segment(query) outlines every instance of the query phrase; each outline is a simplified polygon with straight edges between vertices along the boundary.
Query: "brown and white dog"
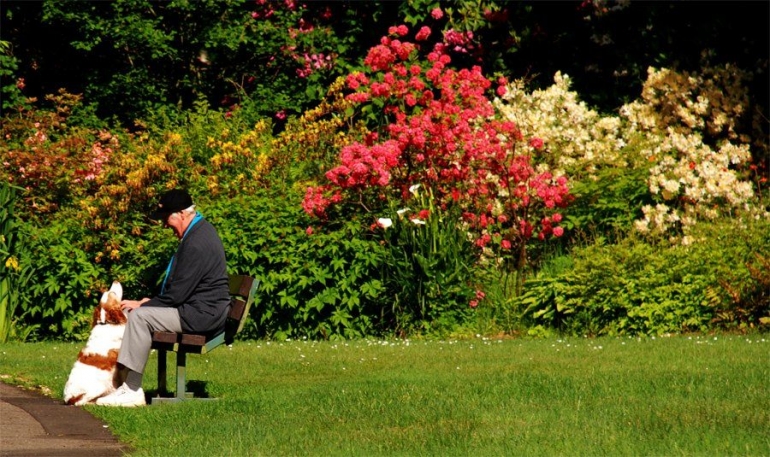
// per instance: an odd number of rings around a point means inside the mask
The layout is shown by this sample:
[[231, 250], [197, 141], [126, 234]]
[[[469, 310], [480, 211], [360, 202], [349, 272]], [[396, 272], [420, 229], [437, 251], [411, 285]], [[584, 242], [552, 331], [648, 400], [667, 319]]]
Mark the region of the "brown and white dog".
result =
[[93, 316], [91, 333], [85, 347], [81, 350], [64, 387], [64, 401], [70, 405], [81, 405], [94, 402], [99, 398], [115, 391], [122, 381], [121, 376], [117, 369], [117, 358], [124, 332], [127, 318], [120, 306], [123, 291], [120, 283], [115, 281], [108, 291], [104, 292]]

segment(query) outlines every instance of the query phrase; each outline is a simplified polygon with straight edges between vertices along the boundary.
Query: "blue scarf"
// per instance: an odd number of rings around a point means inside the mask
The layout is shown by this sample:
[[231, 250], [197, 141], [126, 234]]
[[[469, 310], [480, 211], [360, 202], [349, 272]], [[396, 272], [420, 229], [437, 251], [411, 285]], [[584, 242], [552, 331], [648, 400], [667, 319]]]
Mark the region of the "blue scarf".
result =
[[[174, 261], [176, 256], [176, 252], [172, 257], [167, 267], [163, 281], [161, 289], [161, 293], [162, 295], [165, 291], [166, 282], [168, 278]], [[196, 216], [195, 217], [185, 231], [182, 238], [179, 243], [180, 247], [186, 236], [189, 232], [192, 227], [198, 222], [204, 218], [200, 213], [196, 212]]]

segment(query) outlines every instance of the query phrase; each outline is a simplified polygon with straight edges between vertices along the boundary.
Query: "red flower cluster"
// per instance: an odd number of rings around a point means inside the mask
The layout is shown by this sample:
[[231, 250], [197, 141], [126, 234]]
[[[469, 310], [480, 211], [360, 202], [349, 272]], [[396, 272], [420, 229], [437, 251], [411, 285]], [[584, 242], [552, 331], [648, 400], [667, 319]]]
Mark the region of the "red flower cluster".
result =
[[391, 175], [390, 170], [399, 164], [401, 152], [396, 141], [391, 140], [380, 144], [375, 144], [370, 147], [357, 143], [344, 147], [340, 155], [341, 165], [327, 172], [326, 177], [334, 184], [342, 188], [362, 188], [370, 186], [386, 187], [389, 183]]
[[[566, 178], [535, 172], [529, 156], [516, 153], [517, 145], [524, 140], [514, 123], [496, 119], [494, 108], [487, 94], [493, 83], [482, 75], [480, 67], [452, 70], [450, 53], [456, 46], [467, 44], [473, 37], [468, 34], [446, 33], [444, 42], [436, 45], [427, 54], [427, 60], [418, 60], [419, 45], [401, 40], [409, 32], [405, 26], [391, 28], [389, 37], [385, 37], [368, 54], [364, 62], [371, 70], [367, 73], [353, 73], [347, 77], [347, 86], [352, 92], [348, 98], [359, 103], [377, 102], [386, 121], [381, 133], [382, 138], [350, 145], [341, 150], [338, 166], [325, 174], [331, 184], [309, 189], [302, 207], [310, 214], [323, 217], [329, 205], [341, 202], [362, 202], [367, 198], [387, 196], [405, 203], [410, 196], [408, 190], [413, 184], [421, 184], [429, 188], [439, 207], [455, 204], [460, 205], [468, 222], [478, 230], [478, 246], [486, 246], [493, 238], [502, 240], [500, 247], [507, 249], [535, 235], [541, 238], [561, 235], [560, 215], [542, 216], [547, 212], [567, 205], [570, 199]], [[542, 148], [542, 140], [533, 137], [529, 143], [536, 149]], [[424, 26], [415, 37], [419, 40], [431, 34]], [[538, 221], [540, 228], [536, 233], [531, 220]], [[502, 78], [496, 82], [501, 86], [507, 82]]]

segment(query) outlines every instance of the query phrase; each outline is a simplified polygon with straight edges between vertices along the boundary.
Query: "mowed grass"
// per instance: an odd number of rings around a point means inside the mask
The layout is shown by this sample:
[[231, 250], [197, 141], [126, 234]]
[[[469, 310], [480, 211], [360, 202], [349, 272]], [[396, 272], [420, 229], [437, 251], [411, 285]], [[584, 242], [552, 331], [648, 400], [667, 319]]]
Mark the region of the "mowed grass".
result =
[[[643, 338], [555, 339], [478, 339], [454, 341], [238, 342], [231, 348], [220, 348], [205, 356], [188, 356], [188, 380], [218, 400], [166, 404], [130, 409], [89, 406], [85, 409], [107, 422], [111, 430], [139, 456], [658, 456], [687, 455], [718, 456], [770, 456], [770, 338], [764, 335], [739, 335]], [[0, 344], [0, 374], [5, 382], [46, 387], [58, 399], [80, 345], [67, 343]], [[144, 381], [145, 391], [156, 389], [156, 354], [152, 355]], [[168, 385], [175, 386], [170, 370]]]

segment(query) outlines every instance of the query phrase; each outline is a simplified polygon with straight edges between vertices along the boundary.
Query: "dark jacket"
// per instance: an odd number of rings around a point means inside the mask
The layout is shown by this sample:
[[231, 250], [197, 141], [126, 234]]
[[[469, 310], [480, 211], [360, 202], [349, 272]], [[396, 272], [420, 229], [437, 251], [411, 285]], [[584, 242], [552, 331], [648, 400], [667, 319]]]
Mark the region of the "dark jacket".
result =
[[161, 294], [146, 302], [143, 306], [178, 307], [184, 332], [197, 333], [217, 332], [223, 330], [229, 306], [229, 289], [224, 248], [215, 228], [205, 219], [201, 219], [195, 224], [191, 226], [179, 244]]

